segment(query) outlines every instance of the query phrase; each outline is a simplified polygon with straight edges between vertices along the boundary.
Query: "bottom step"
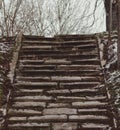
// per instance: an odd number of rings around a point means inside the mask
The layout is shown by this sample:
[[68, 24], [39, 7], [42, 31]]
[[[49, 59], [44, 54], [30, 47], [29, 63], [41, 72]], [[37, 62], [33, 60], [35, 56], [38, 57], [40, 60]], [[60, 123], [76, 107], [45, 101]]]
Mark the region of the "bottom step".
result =
[[80, 124], [82, 125], [72, 122], [71, 123], [69, 122], [67, 123], [51, 123], [53, 124], [45, 123], [24, 123], [9, 125], [9, 130], [108, 130], [112, 128], [108, 125], [106, 124], [96, 124], [90, 123]]

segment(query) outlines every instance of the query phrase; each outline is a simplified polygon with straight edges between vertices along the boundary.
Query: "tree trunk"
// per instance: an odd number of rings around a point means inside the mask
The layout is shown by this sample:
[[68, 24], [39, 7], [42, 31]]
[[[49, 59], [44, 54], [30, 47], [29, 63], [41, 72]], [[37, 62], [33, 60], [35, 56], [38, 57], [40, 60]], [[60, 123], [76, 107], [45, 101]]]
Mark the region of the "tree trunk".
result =
[[117, 14], [118, 24], [118, 38], [117, 51], [118, 60], [117, 61], [117, 68], [120, 72], [120, 0], [118, 0], [117, 10]]
[[2, 0], [0, 0], [0, 10], [2, 7]]
[[109, 28], [109, 17], [110, 5], [110, 0], [106, 0], [104, 1], [105, 5], [106, 15], [106, 29], [108, 32]]
[[109, 15], [109, 31], [108, 29], [109, 33], [108, 46], [111, 45], [111, 38], [112, 26], [112, 10], [113, 12], [112, 7], [112, 0], [110, 0]]

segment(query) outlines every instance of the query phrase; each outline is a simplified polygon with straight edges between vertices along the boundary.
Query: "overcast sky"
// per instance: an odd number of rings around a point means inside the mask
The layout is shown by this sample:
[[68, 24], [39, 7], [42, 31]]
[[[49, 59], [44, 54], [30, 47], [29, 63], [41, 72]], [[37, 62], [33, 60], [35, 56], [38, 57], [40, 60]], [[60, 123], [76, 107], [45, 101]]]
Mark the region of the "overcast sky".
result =
[[[93, 21], [93, 19], [95, 19], [95, 23], [94, 24], [91, 28], [85, 30], [87, 31], [84, 33], [95, 33], [102, 32], [106, 31], [106, 16], [104, 6], [103, 0], [98, 0], [98, 2], [97, 7], [95, 11], [95, 15], [92, 15], [89, 20], [90, 21], [85, 20], [87, 21], [84, 21], [85, 26], [87, 22], [88, 23], [91, 25]], [[95, 4], [96, 0], [72, 0], [73, 4], [77, 4], [75, 5], [79, 6], [78, 14], [75, 14], [79, 16], [80, 12], [86, 8], [85, 6], [85, 2], [89, 2], [90, 4], [90, 9], [88, 13], [88, 15], [89, 15], [93, 13], [95, 8]], [[49, 5], [48, 3], [52, 3], [52, 6], [54, 6], [54, 2], [52, 2], [56, 0], [37, 0], [40, 1], [42, 3], [44, 3], [44, 6]], [[5, 0], [7, 4], [9, 1], [9, 0]], [[45, 7], [45, 11], [46, 9], [48, 7]]]
[[[86, 8], [85, 5], [88, 1], [90, 4], [90, 9], [88, 13], [88, 15], [93, 13], [95, 8], [96, 1], [98, 1], [97, 6], [95, 11], [95, 15], [94, 16], [93, 14], [89, 20], [89, 22], [90, 26], [92, 22], [93, 24], [93, 20], [95, 17], [95, 22], [93, 26], [87, 30], [86, 29], [86, 33], [95, 33], [102, 32], [106, 31], [106, 17], [104, 5], [103, 1], [105, 0], [72, 0], [73, 4], [75, 4], [80, 7], [79, 11], [78, 12], [78, 16], [83, 8], [83, 10]], [[46, 2], [48, 3], [49, 2], [53, 3], [54, 0], [41, 0]], [[46, 4], [45, 2], [44, 4]], [[86, 25], [86, 22], [85, 23]]]

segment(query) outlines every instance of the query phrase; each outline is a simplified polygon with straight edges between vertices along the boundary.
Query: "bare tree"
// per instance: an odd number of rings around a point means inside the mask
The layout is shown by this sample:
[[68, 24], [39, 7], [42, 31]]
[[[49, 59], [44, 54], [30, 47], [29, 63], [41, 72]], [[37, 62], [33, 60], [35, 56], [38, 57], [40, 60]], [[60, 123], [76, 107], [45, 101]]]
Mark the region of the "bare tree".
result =
[[2, 0], [0, 0], [0, 10], [2, 7]]
[[52, 4], [51, 1], [49, 3], [45, 3], [48, 4], [47, 13], [47, 19], [46, 17], [49, 26], [48, 30], [47, 30], [49, 34], [69, 34], [73, 33], [78, 34], [83, 33], [94, 25], [97, 20], [96, 15], [96, 11], [98, 8], [99, 5], [100, 7], [102, 2], [103, 4], [103, 0], [97, 0], [94, 2], [94, 6], [92, 6], [91, 1], [87, 0], [86, 1], [70, 0], [52, 0], [53, 2]]
[[1, 19], [0, 24], [0, 30], [3, 35], [11, 36], [16, 34], [21, 31], [26, 34], [34, 35], [47, 35], [51, 36], [59, 34], [76, 34], [85, 33], [91, 31], [93, 27], [98, 20], [96, 17], [96, 11], [102, 0], [96, 0], [93, 6], [92, 5], [90, 0], [82, 1], [84, 0], [39, 0], [41, 1], [35, 0], [9, 0], [6, 4], [5, 0], [3, 0], [3, 6], [1, 10], [1, 16], [0, 14]]
[[22, 0], [10, 0], [9, 2], [9, 6], [6, 5], [5, 0], [3, 0], [3, 6], [1, 10], [2, 13], [1, 18], [1, 22], [0, 20], [1, 24], [1, 30], [3, 34], [4, 35], [11, 36], [9, 35], [14, 35], [15, 31], [14, 29], [16, 25], [15, 26], [16, 22], [16, 18], [18, 14], [18, 11], [22, 2]]

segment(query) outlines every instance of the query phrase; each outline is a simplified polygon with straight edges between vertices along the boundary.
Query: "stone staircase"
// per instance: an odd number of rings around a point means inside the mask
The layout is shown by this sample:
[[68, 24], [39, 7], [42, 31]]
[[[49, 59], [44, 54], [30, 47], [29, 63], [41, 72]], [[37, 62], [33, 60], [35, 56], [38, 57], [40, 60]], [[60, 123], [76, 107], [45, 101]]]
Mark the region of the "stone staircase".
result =
[[47, 38], [35, 36], [23, 36], [21, 49], [20, 50], [19, 55], [14, 82], [14, 88], [11, 99], [11, 103], [8, 110], [7, 123], [7, 130], [107, 130], [113, 127], [113, 122], [112, 115], [110, 111], [109, 103], [106, 90], [104, 84], [104, 76], [101, 70], [98, 47], [97, 41], [94, 35], [79, 36], [79, 35], [67, 36], [57, 36], [53, 38]]

